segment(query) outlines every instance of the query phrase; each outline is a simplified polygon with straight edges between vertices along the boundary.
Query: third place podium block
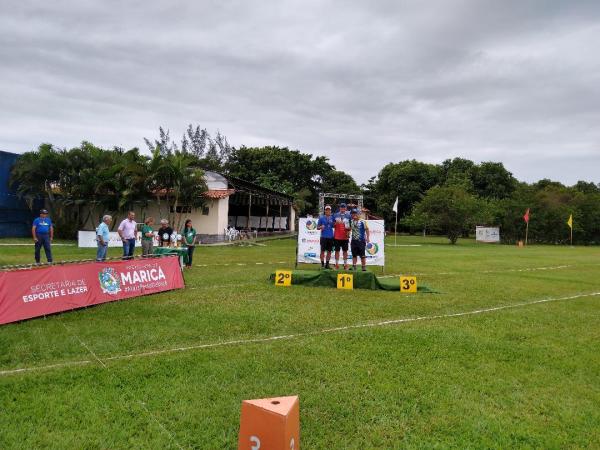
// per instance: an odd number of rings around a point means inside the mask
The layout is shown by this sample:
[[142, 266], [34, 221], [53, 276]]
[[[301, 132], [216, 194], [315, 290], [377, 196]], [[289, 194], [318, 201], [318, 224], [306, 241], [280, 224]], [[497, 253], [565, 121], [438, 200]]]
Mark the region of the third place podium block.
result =
[[238, 450], [299, 450], [299, 400], [297, 396], [288, 396], [253, 400], [246, 400], [242, 402]]

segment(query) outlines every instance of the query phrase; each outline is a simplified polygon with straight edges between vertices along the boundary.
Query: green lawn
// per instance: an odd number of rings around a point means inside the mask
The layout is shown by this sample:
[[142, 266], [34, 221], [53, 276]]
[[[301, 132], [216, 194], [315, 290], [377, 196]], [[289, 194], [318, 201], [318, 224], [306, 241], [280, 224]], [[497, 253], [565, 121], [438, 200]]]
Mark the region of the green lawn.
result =
[[[345, 291], [297, 286], [277, 289], [266, 281], [275, 268], [293, 268], [295, 244], [292, 240], [268, 241], [265, 246], [197, 248], [194, 269], [185, 272], [187, 289], [115, 303], [0, 327], [0, 448], [167, 448], [236, 449], [240, 406], [242, 399], [299, 394], [302, 449], [483, 448], [600, 448], [600, 247], [533, 246], [528, 248], [484, 245], [465, 240], [452, 247], [444, 239], [403, 237], [397, 243], [423, 246], [386, 248], [386, 275], [418, 273], [418, 280], [441, 293], [407, 295], [384, 291]], [[33, 247], [0, 246], [0, 265], [31, 262]], [[94, 257], [94, 250], [61, 245], [54, 248], [56, 260]], [[449, 315], [511, 305], [515, 307], [462, 315]], [[377, 322], [411, 318], [423, 319], [382, 325]], [[262, 339], [276, 336], [288, 336], [277, 340]], [[120, 249], [112, 249], [110, 256], [117, 256]], [[541, 299], [559, 300], [532, 304]]]

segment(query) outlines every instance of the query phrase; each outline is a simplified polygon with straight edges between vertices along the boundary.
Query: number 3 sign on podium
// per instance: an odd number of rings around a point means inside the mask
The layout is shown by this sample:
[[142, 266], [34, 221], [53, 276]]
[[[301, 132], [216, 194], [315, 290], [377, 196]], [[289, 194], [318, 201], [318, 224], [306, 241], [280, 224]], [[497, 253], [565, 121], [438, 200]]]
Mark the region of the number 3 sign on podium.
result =
[[400, 279], [400, 291], [403, 293], [416, 293], [417, 291], [417, 281], [416, 277], [412, 276], [401, 276]]

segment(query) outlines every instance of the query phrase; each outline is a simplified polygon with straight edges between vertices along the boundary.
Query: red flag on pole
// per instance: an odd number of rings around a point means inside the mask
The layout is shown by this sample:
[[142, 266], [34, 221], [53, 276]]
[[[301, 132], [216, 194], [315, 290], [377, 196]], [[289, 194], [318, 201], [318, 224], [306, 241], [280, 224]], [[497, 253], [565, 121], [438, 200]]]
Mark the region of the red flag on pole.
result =
[[528, 224], [529, 223], [530, 209], [528, 208], [525, 213], [523, 217], [524, 221]]

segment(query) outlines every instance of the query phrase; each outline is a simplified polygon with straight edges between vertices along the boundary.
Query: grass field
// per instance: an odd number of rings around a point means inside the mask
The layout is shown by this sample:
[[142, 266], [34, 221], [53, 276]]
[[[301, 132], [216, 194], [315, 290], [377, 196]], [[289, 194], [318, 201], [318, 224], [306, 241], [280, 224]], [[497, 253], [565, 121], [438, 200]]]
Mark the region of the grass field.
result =
[[[187, 289], [134, 299], [0, 327], [0, 448], [137, 448], [236, 449], [240, 404], [243, 399], [299, 394], [300, 398], [302, 449], [489, 448], [600, 448], [600, 248], [488, 246], [464, 240], [451, 247], [444, 239], [404, 237], [398, 242], [422, 247], [386, 247], [386, 275], [417, 273], [420, 281], [441, 293], [407, 295], [384, 291], [345, 291], [297, 286], [277, 289], [266, 281], [274, 269], [293, 267], [295, 245], [292, 240], [270, 241], [263, 246], [198, 248], [193, 269], [185, 272]], [[0, 265], [31, 262], [33, 249], [21, 246], [0, 246]], [[94, 251], [59, 245], [53, 249], [57, 260], [91, 257]], [[408, 319], [383, 325], [379, 322]]]

